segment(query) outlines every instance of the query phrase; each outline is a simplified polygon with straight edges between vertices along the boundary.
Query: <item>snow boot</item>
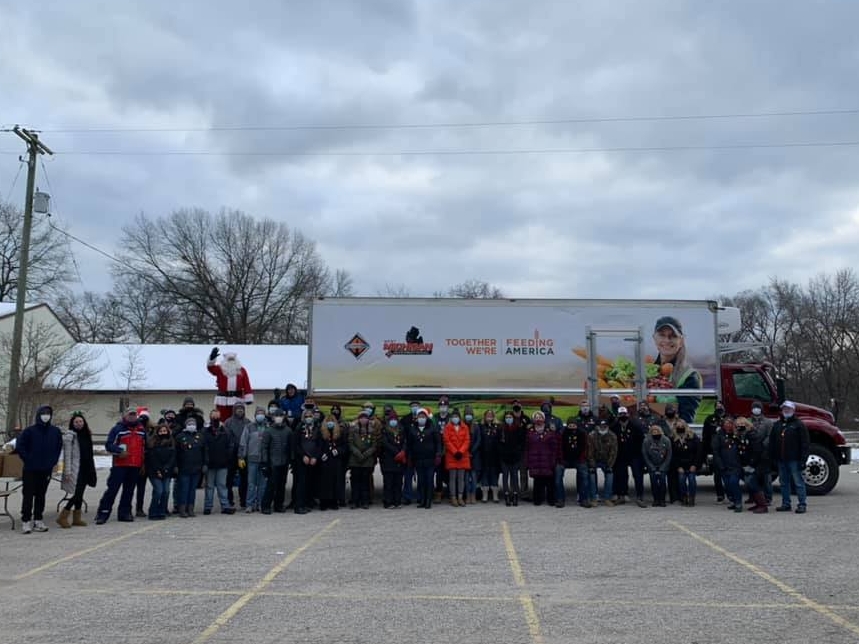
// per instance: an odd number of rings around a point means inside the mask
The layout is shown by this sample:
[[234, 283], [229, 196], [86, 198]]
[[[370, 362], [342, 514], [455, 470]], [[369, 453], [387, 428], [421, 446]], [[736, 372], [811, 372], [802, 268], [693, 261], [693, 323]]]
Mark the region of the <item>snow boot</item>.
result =
[[519, 494], [515, 493], [513, 493], [512, 500], [512, 504], [514, 507], [518, 507], [519, 498]]
[[72, 521], [71, 525], [73, 526], [86, 527], [89, 523], [82, 519], [82, 510], [74, 510], [72, 514]]
[[70, 513], [69, 510], [63, 509], [56, 520], [57, 524], [62, 528], [67, 529], [71, 527], [71, 523], [69, 521], [69, 517]]
[[756, 514], [768, 513], [768, 508], [765, 496], [764, 496], [763, 492], [756, 492], [753, 496], [756, 505], [750, 510]]

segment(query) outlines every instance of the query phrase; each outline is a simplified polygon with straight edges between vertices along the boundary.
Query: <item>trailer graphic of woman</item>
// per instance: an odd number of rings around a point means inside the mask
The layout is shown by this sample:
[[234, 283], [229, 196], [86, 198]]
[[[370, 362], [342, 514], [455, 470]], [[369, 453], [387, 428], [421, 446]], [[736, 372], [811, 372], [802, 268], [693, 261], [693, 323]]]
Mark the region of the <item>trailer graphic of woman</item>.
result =
[[[653, 338], [658, 352], [654, 364], [660, 367], [659, 372], [664, 388], [679, 389], [702, 389], [702, 375], [687, 361], [687, 354], [682, 325], [674, 316], [663, 316], [656, 321]], [[688, 423], [693, 423], [701, 400], [700, 395], [681, 395], [679, 396], [657, 396], [657, 403], [676, 403], [678, 416]], [[664, 368], [667, 364], [672, 366], [668, 369]], [[648, 388], [651, 383], [648, 377]]]

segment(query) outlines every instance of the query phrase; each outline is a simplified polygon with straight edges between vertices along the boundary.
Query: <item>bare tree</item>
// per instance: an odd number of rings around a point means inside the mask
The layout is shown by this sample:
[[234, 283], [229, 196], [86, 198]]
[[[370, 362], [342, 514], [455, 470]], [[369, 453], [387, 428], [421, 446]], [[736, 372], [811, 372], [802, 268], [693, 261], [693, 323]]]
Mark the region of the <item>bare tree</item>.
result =
[[171, 334], [173, 341], [196, 343], [297, 343], [306, 341], [309, 304], [315, 296], [329, 294], [336, 283], [341, 288], [348, 282], [346, 273], [333, 278], [316, 250], [315, 244], [300, 232], [270, 219], [257, 220], [240, 211], [223, 210], [215, 216], [202, 209], [176, 211], [169, 216], [153, 219], [142, 214], [123, 231], [123, 265], [116, 270], [116, 277], [123, 279], [135, 276], [147, 284], [160, 302], [162, 298], [174, 306]]
[[123, 380], [125, 387], [125, 392], [129, 393], [145, 382], [147, 376], [144, 364], [142, 358], [142, 347], [138, 346], [130, 345], [125, 347], [122, 367], [118, 372]]
[[[18, 410], [8, 410], [8, 392], [0, 389], [0, 409], [6, 414], [14, 414], [17, 425], [23, 427], [32, 422], [36, 409], [43, 404], [50, 404], [55, 410], [68, 409], [81, 401], [82, 397], [78, 391], [94, 385], [102, 368], [97, 363], [98, 357], [91, 349], [69, 343], [66, 336], [57, 333], [53, 325], [27, 319], [24, 324]], [[8, 372], [12, 338], [10, 333], [0, 335], [0, 371]]]
[[[31, 237], [27, 281], [27, 291], [30, 298], [45, 299], [57, 294], [71, 281], [71, 256], [67, 239], [48, 225], [48, 220], [37, 216], [33, 221]], [[0, 301], [14, 301], [17, 295], [23, 220], [23, 212], [11, 204], [0, 202]]]
[[113, 270], [114, 284], [113, 293], [108, 299], [116, 305], [117, 315], [122, 322], [126, 338], [130, 341], [144, 344], [161, 343], [173, 343], [183, 341], [179, 336], [178, 329], [181, 325], [181, 316], [188, 314], [182, 311], [178, 301], [162, 291], [144, 275], [134, 272]]
[[54, 303], [53, 307], [58, 317], [78, 342], [89, 343], [122, 343], [128, 335], [123, 307], [116, 298], [87, 291], [80, 295], [65, 294], [59, 297]]
[[401, 298], [407, 298], [411, 296], [409, 289], [405, 284], [398, 284], [398, 285], [386, 283], [383, 289], [377, 290], [376, 294], [378, 297]]
[[330, 291], [328, 295], [332, 297], [350, 297], [354, 295], [354, 286], [352, 278], [347, 271], [338, 268], [333, 275]]
[[[446, 297], [468, 299], [503, 299], [504, 295], [499, 288], [483, 280], [471, 279], [447, 288]], [[445, 297], [441, 292], [435, 292], [434, 297]]]

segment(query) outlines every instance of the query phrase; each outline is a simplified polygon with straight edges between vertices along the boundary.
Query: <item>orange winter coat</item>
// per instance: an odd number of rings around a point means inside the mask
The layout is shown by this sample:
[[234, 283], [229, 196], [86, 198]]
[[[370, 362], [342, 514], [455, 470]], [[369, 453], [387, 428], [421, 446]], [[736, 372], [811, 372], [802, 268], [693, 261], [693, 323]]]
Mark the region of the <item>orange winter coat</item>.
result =
[[[470, 430], [467, 424], [461, 422], [459, 426], [449, 423], [444, 427], [443, 438], [445, 457], [445, 465], [448, 470], [471, 470], [470, 444]], [[462, 456], [459, 460], [454, 455], [461, 452]]]

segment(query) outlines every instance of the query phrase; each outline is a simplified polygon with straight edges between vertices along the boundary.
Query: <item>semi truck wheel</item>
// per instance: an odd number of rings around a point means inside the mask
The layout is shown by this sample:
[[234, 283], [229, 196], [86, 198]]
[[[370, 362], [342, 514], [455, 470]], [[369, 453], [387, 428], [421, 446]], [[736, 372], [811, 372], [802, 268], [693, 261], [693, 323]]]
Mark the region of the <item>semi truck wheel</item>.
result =
[[837, 461], [831, 451], [822, 445], [811, 443], [809, 450], [809, 454], [803, 475], [809, 495], [821, 496], [830, 492], [838, 482], [840, 470]]

